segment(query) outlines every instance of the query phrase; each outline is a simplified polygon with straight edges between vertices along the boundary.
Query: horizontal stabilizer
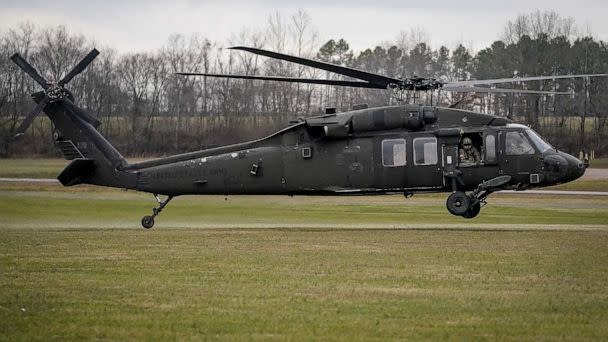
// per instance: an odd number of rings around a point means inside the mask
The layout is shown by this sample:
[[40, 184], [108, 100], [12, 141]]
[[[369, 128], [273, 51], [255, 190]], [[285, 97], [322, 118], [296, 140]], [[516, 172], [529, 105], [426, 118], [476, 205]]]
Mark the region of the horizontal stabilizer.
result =
[[65, 186], [71, 186], [83, 183], [83, 180], [93, 173], [95, 167], [94, 160], [90, 159], [75, 159], [58, 175], [57, 179]]

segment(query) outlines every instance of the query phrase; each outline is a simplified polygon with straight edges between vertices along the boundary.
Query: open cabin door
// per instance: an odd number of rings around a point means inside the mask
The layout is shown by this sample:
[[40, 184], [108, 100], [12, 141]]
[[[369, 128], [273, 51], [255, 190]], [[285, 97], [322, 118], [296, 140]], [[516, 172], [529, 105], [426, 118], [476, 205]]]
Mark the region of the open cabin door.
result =
[[[484, 130], [480, 132], [462, 132], [456, 129], [448, 129], [440, 132], [439, 133], [443, 140], [443, 173], [445, 176], [445, 184], [448, 189], [467, 190], [471, 190], [476, 188], [480, 182], [492, 179], [500, 175], [499, 166], [499, 140], [497, 131], [493, 130]], [[460, 158], [461, 141], [467, 136], [473, 143], [473, 147], [478, 151], [478, 157], [476, 162], [463, 162]]]
[[483, 168], [482, 179], [486, 181], [502, 175], [501, 171], [499, 167], [499, 156], [501, 153], [498, 131], [494, 130], [487, 130], [483, 132], [482, 164]]
[[490, 129], [483, 129], [482, 131], [474, 132], [469, 132], [464, 135], [470, 137], [473, 142], [473, 146], [479, 153], [479, 160], [473, 164], [461, 163], [459, 168], [462, 173], [462, 181], [465, 185], [465, 189], [475, 189], [482, 182], [490, 180], [500, 175], [498, 164], [499, 141], [497, 131]]

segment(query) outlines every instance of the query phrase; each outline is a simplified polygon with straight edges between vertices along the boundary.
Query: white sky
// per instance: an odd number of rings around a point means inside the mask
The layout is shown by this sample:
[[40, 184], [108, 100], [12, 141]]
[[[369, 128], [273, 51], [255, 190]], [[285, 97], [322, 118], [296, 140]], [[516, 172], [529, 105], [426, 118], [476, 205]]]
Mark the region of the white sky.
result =
[[0, 31], [4, 31], [27, 20], [40, 26], [54, 25], [66, 25], [71, 32], [80, 33], [98, 42], [99, 46], [111, 46], [122, 52], [153, 50], [162, 46], [171, 33], [199, 33], [213, 41], [224, 42], [244, 29], [265, 27], [269, 15], [278, 9], [285, 18], [301, 8], [312, 17], [312, 24], [319, 33], [319, 42], [324, 42], [331, 38], [345, 38], [356, 52], [383, 42], [395, 40], [399, 32], [414, 27], [420, 27], [429, 33], [433, 47], [444, 44], [451, 48], [461, 42], [475, 50], [486, 47], [493, 41], [500, 38], [506, 21], [520, 14], [538, 10], [555, 10], [563, 16], [573, 16], [579, 28], [585, 31], [589, 30], [597, 39], [608, 40], [608, 22], [606, 18], [608, 0], [542, 0], [538, 1], [510, 0], [497, 1], [489, 0], [433, 0], [429, 1], [381, 0], [374, 1], [352, 0], [323, 1], [319, 0], [224, 0], [174, 0], [131, 1], [103, 0], [94, 2], [71, 0], [0, 0]]

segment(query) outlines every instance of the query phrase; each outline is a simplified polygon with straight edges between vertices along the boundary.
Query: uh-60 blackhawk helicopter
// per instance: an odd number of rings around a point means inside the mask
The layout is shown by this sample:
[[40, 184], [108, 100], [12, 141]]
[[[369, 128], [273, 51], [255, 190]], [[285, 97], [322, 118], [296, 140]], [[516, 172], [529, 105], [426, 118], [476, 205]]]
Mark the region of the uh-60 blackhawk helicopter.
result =
[[[324, 115], [302, 119], [263, 139], [193, 152], [131, 164], [98, 132], [99, 121], [75, 104], [73, 96], [64, 86], [85, 69], [99, 53], [95, 48], [60, 81], [49, 83], [17, 53], [10, 58], [45, 90], [31, 94], [37, 105], [16, 131], [21, 136], [36, 116], [43, 110], [53, 122], [55, 144], [70, 163], [57, 177], [64, 186], [87, 184], [137, 190], [154, 194], [159, 204], [150, 216], [145, 216], [141, 222], [144, 228], [152, 228], [155, 218], [175, 196], [191, 194], [245, 194], [322, 195], [403, 193], [408, 196], [417, 192], [448, 192], [447, 208], [450, 213], [469, 219], [477, 216], [488, 195], [496, 191], [508, 189], [522, 190], [572, 181], [584, 174], [587, 164], [569, 154], [556, 150], [531, 129], [502, 117], [461, 110], [414, 104], [369, 108], [364, 105], [347, 112], [339, 113], [331, 112]], [[265, 76], [200, 74], [205, 76], [306, 83], [405, 91], [507, 92], [545, 94], [560, 94], [555, 92], [489, 88], [479, 86], [522, 81], [601, 76], [606, 74], [549, 76], [446, 82], [434, 79], [416, 78], [398, 79], [327, 63], [253, 48], [237, 47], [236, 49], [300, 64], [348, 76], [358, 80], [328, 80]], [[159, 195], [168, 196], [162, 201]]]

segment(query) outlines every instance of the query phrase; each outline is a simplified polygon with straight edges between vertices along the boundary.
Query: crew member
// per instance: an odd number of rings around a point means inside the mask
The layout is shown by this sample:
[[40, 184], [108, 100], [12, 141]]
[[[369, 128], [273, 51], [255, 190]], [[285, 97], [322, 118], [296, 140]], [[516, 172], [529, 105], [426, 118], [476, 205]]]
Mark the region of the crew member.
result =
[[475, 146], [473, 146], [471, 138], [468, 137], [464, 137], [461, 142], [461, 146], [459, 150], [459, 158], [461, 163], [475, 164], [479, 164], [481, 161], [481, 157], [479, 152]]

